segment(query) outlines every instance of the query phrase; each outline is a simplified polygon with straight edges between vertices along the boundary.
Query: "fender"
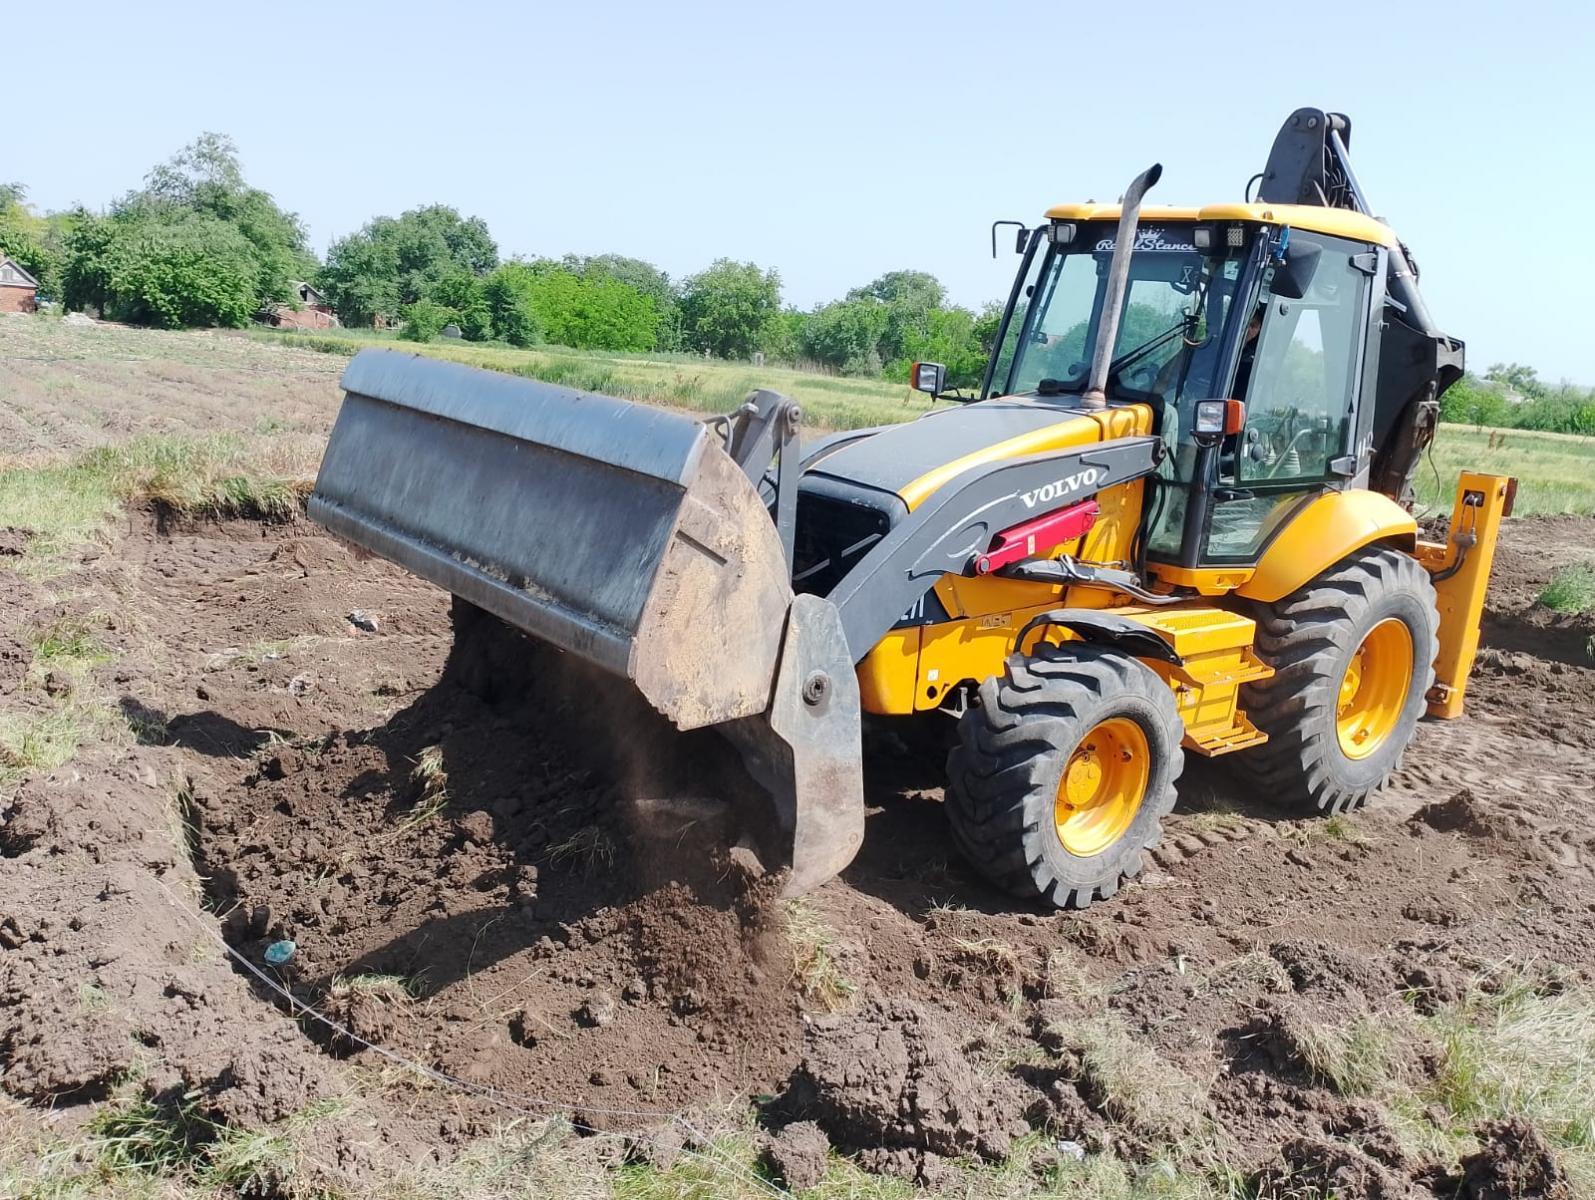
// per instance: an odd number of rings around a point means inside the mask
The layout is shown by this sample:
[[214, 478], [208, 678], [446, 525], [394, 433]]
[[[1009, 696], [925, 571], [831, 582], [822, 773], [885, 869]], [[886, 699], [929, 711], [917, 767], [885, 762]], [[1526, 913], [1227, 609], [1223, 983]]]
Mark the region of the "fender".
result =
[[1091, 609], [1061, 608], [1042, 613], [1031, 619], [1021, 630], [1014, 643], [1015, 652], [1022, 654], [1025, 640], [1033, 630], [1048, 626], [1059, 626], [1069, 630], [1087, 643], [1110, 646], [1136, 658], [1154, 658], [1180, 667], [1185, 662], [1156, 628], [1120, 614]]
[[1411, 554], [1416, 549], [1417, 525], [1412, 515], [1387, 496], [1360, 488], [1326, 493], [1304, 507], [1267, 546], [1251, 579], [1236, 589], [1235, 594], [1255, 601], [1276, 602], [1293, 592], [1358, 549], [1376, 542], [1388, 542]]

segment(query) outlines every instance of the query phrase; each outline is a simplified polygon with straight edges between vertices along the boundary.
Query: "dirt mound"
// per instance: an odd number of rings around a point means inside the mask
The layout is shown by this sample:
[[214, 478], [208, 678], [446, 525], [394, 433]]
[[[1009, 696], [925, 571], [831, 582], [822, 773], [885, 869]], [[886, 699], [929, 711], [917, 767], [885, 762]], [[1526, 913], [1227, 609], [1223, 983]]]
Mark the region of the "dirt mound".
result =
[[1379, 961], [1349, 948], [1314, 939], [1296, 939], [1275, 943], [1269, 950], [1270, 956], [1282, 966], [1296, 992], [1324, 994], [1331, 998], [1343, 996], [1382, 997], [1394, 991], [1394, 982], [1389, 973]]
[[1345, 1200], [1412, 1200], [1416, 1193], [1408, 1181], [1354, 1146], [1345, 1142], [1313, 1137], [1295, 1137], [1284, 1143], [1279, 1150], [1281, 1166], [1263, 1171], [1255, 1185], [1259, 1197], [1325, 1196]]
[[1478, 1131], [1481, 1150], [1462, 1159], [1462, 1175], [1455, 1194], [1463, 1200], [1574, 1200], [1573, 1188], [1553, 1149], [1535, 1126], [1521, 1119], [1485, 1123]]
[[339, 1089], [329, 1066], [283, 1023], [254, 1005], [203, 929], [184, 919], [200, 890], [170, 806], [171, 798], [145, 754], [134, 753], [96, 770], [63, 771], [31, 782], [16, 795], [0, 832], [7, 884], [0, 941], [0, 1054], [8, 1092], [36, 1101], [101, 1099], [123, 1078], [142, 1072], [147, 1095], [199, 1094], [213, 1118], [256, 1123], [282, 1118]]
[[[779, 879], [748, 874], [721, 856], [701, 821], [674, 824], [655, 810], [645, 831], [612, 782], [560, 734], [561, 714], [536, 688], [512, 689], [494, 705], [479, 698], [452, 658], [434, 687], [379, 726], [272, 745], [229, 778], [218, 769], [192, 777], [201, 860], [229, 942], [256, 962], [271, 943], [292, 939], [296, 953], [285, 975], [296, 999], [327, 1008], [340, 1028], [311, 1028], [312, 1036], [340, 1056], [362, 1056], [364, 1039], [428, 1061], [444, 1072], [508, 1094], [566, 1102], [593, 1129], [635, 1128], [669, 1107], [772, 1084], [795, 1062], [799, 1027], [776, 897]], [[665, 858], [692, 861], [673, 883], [653, 884]], [[214, 676], [207, 686], [215, 702], [227, 699], [226, 685]]]
[[10, 526], [0, 527], [0, 558], [20, 556], [26, 552], [28, 544], [34, 535], [34, 530]]
[[32, 650], [26, 638], [25, 621], [44, 602], [38, 587], [30, 581], [12, 571], [0, 569], [0, 620], [0, 697], [8, 696], [17, 690], [25, 678], [32, 656]]
[[1417, 811], [1410, 820], [1442, 832], [1458, 832], [1483, 839], [1518, 840], [1521, 833], [1532, 830], [1532, 824], [1503, 811], [1497, 805], [1478, 799], [1471, 790], [1463, 789], [1445, 801], [1425, 806]]
[[794, 1076], [785, 1103], [794, 1110], [812, 1116], [838, 1146], [865, 1152], [862, 1158], [876, 1168], [925, 1178], [925, 1155], [950, 1157], [971, 1154], [999, 1160], [1007, 1155], [1012, 1138], [1025, 1131], [1023, 1090], [1012, 1081], [976, 1069], [934, 1011], [910, 1001], [872, 999], [855, 1012], [814, 1021], [805, 1035], [804, 1059]]
[[772, 1139], [766, 1154], [766, 1162], [789, 1191], [796, 1192], [817, 1186], [827, 1171], [830, 1143], [823, 1130], [815, 1122], [803, 1121], [788, 1124]]
[[15, 691], [21, 684], [26, 675], [31, 657], [31, 649], [27, 644], [15, 637], [8, 634], [0, 634], [0, 696], [5, 696]]

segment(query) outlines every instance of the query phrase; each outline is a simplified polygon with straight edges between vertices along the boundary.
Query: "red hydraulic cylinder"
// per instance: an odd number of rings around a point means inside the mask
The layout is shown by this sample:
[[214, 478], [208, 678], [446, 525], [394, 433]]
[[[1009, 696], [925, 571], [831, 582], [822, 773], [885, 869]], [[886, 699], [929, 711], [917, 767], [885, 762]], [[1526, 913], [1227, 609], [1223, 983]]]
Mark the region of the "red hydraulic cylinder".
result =
[[975, 570], [978, 575], [990, 574], [1014, 562], [1044, 554], [1057, 546], [1074, 540], [1091, 530], [1100, 514], [1100, 505], [1094, 500], [1086, 500], [1012, 527], [997, 534], [988, 550], [975, 558]]

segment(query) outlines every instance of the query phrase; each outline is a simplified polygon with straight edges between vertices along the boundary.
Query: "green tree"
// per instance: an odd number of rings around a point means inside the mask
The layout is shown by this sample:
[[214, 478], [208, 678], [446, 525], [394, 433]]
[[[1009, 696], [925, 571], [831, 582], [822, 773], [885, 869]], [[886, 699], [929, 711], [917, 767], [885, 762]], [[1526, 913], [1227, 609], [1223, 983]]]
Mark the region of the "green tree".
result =
[[602, 275], [582, 276], [561, 268], [533, 273], [530, 294], [532, 311], [546, 341], [570, 347], [627, 351], [649, 350], [655, 346], [659, 314], [652, 298], [621, 282]]
[[683, 336], [688, 346], [724, 358], [747, 358], [763, 344], [769, 326], [780, 311], [780, 281], [776, 270], [762, 270], [751, 262], [740, 263], [721, 258], [685, 281], [680, 304]]
[[294, 282], [314, 278], [319, 266], [309, 248], [307, 232], [298, 215], [280, 208], [270, 194], [247, 183], [235, 143], [225, 135], [207, 131], [148, 173], [143, 190], [125, 197], [113, 207], [113, 213], [144, 222], [181, 223], [189, 213], [230, 224], [250, 245], [257, 306], [296, 301]]
[[867, 285], [850, 290], [845, 299], [852, 300], [872, 298], [887, 304], [903, 304], [916, 309], [940, 308], [945, 302], [945, 289], [934, 276], [926, 272], [914, 270], [899, 270], [886, 273]]
[[651, 298], [661, 313], [671, 307], [679, 300], [678, 290], [664, 271], [647, 261], [611, 253], [587, 257], [567, 255], [560, 265], [576, 274], [591, 277], [605, 277], [618, 281]]
[[189, 214], [183, 220], [163, 220], [129, 217], [83, 219], [69, 237], [64, 299], [70, 307], [92, 305], [113, 319], [168, 328], [192, 326], [243, 326], [257, 310], [257, 263], [251, 243], [232, 225], [212, 217]]
[[435, 339], [446, 325], [456, 322], [457, 317], [452, 309], [423, 297], [408, 305], [402, 310], [403, 324], [400, 330], [400, 337], [406, 340], [421, 342], [429, 342]]
[[984, 305], [974, 322], [974, 333], [980, 344], [983, 354], [989, 358], [995, 351], [1004, 307], [1000, 302], [992, 301]]
[[461, 273], [482, 277], [498, 265], [498, 251], [483, 220], [475, 217], [465, 218], [449, 206], [433, 205], [405, 212], [399, 218], [376, 217], [358, 232], [332, 244], [321, 279], [335, 308], [347, 324], [371, 324], [376, 317], [390, 318], [426, 296], [444, 280]]
[[1510, 424], [1512, 406], [1506, 398], [1503, 385], [1495, 380], [1484, 381], [1468, 372], [1441, 396], [1441, 420], [1449, 422], [1479, 426], [1496, 426]]
[[923, 342], [929, 328], [931, 314], [941, 309], [945, 302], [945, 289], [933, 275], [923, 271], [899, 270], [882, 275], [864, 287], [854, 289], [846, 295], [849, 301], [876, 300], [886, 308], [886, 322], [875, 350], [883, 363], [901, 363], [913, 360], [913, 352], [907, 348], [910, 340]]
[[427, 298], [452, 312], [454, 320], [467, 340], [478, 341], [486, 340], [494, 336], [492, 313], [486, 297], [484, 280], [467, 272], [459, 271], [441, 278], [432, 288]]
[[528, 264], [516, 260], [502, 264], [485, 278], [482, 284], [483, 297], [488, 309], [494, 336], [520, 347], [535, 345], [543, 340], [542, 329], [537, 316], [533, 298], [537, 275]]
[[797, 309], [788, 307], [774, 316], [767, 326], [764, 338], [759, 348], [768, 360], [785, 363], [796, 363], [801, 355], [804, 329], [809, 319], [809, 315]]
[[814, 362], [851, 375], [878, 375], [882, 368], [879, 345], [890, 318], [888, 306], [875, 298], [859, 298], [834, 302], [814, 311], [803, 326], [801, 337], [801, 349], [804, 356]]
[[947, 368], [947, 381], [950, 387], [963, 388], [978, 386], [983, 376], [988, 356], [976, 331], [977, 319], [973, 313], [961, 307], [929, 309], [921, 319], [905, 327], [899, 349], [900, 357], [888, 363], [884, 372], [889, 378], [906, 379], [911, 363], [917, 361], [942, 362]]
[[26, 188], [20, 184], [0, 184], [0, 253], [11, 258], [38, 281], [41, 295], [47, 299], [60, 299], [65, 261], [65, 238], [70, 229], [70, 214], [37, 215], [26, 202]]
[[1543, 394], [1545, 386], [1538, 378], [1535, 368], [1514, 362], [1509, 364], [1499, 363], [1492, 364], [1487, 370], [1484, 378], [1489, 381], [1500, 383], [1523, 395], [1532, 397]]
[[113, 281], [114, 261], [118, 239], [116, 223], [110, 219], [84, 212], [65, 238], [62, 274], [62, 300], [66, 308], [78, 310], [92, 308], [103, 313], [109, 309], [115, 297]]

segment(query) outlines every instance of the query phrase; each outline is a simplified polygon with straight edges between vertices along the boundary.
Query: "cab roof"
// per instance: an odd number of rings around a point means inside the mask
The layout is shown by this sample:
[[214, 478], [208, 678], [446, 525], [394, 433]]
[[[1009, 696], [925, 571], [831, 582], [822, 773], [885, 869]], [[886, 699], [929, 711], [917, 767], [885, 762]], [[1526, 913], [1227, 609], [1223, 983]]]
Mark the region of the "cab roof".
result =
[[[1246, 203], [1226, 203], [1198, 207], [1142, 206], [1139, 220], [1146, 222], [1240, 221], [1292, 227], [1389, 247], [1399, 244], [1394, 231], [1382, 222], [1360, 213], [1344, 209], [1309, 205]], [[1119, 204], [1084, 203], [1056, 205], [1046, 211], [1046, 218], [1067, 221], [1117, 221], [1122, 210]]]

